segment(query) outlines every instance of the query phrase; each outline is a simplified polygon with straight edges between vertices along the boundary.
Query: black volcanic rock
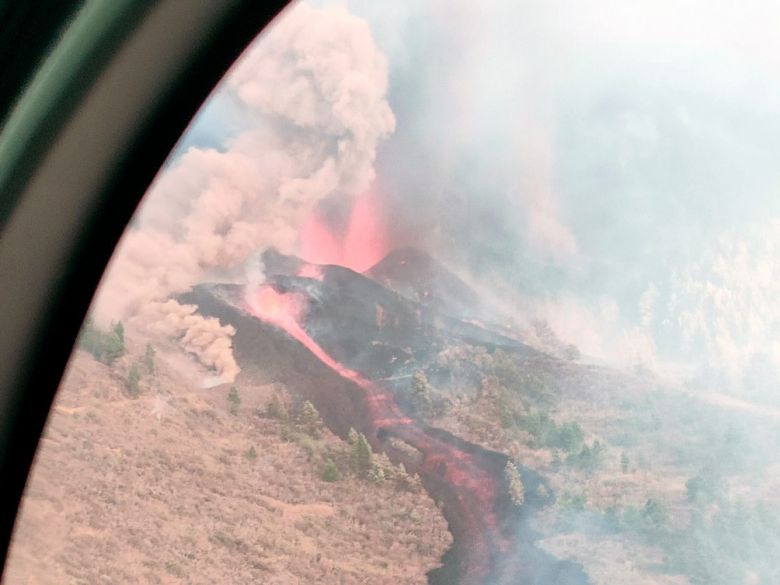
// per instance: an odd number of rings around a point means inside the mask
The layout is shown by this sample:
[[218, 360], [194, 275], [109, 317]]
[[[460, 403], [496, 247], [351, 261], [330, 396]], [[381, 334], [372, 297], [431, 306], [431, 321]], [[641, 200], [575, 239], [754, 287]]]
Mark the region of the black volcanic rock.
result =
[[[374, 379], [394, 377], [409, 383], [413, 370], [429, 368], [439, 351], [450, 345], [480, 345], [492, 350], [499, 347], [512, 353], [533, 354], [535, 350], [476, 324], [456, 318], [440, 311], [438, 307], [428, 306], [405, 297], [358, 273], [340, 266], [320, 266], [321, 279], [293, 275], [280, 271], [267, 277], [267, 283], [283, 294], [294, 294], [306, 299], [302, 327], [327, 353], [346, 366]], [[217, 285], [201, 285], [193, 292], [199, 294], [204, 286], [213, 294], [229, 301], [242, 297], [242, 285]], [[298, 270], [294, 257], [280, 257], [281, 261], [274, 264], [276, 268], [287, 266]]]
[[262, 252], [261, 258], [266, 275], [295, 275], [306, 262], [296, 256], [283, 254], [273, 247], [269, 247]]
[[461, 279], [440, 263], [429, 255], [414, 248], [401, 248], [391, 252], [382, 260], [365, 272], [365, 275], [405, 297], [427, 306], [435, 307], [442, 312], [463, 318], [478, 318], [480, 302], [477, 294]]

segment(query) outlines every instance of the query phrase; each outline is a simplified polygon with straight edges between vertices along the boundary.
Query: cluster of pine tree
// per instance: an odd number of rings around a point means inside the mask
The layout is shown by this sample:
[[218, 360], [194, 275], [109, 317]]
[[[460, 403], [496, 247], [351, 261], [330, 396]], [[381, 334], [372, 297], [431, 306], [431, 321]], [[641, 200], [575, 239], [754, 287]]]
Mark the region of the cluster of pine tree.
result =
[[422, 487], [418, 474], [409, 474], [402, 463], [395, 467], [385, 453], [374, 454], [370, 445], [365, 435], [351, 428], [348, 434], [349, 461], [350, 471], [356, 475], [377, 484], [387, 482], [394, 484], [397, 488], [412, 491], [419, 491]]
[[[91, 319], [87, 318], [83, 325], [77, 342], [79, 347], [88, 352], [99, 361], [109, 366], [113, 366], [116, 361], [126, 354], [125, 335], [124, 324], [120, 321], [112, 323], [108, 331], [104, 331], [95, 326]], [[125, 388], [130, 397], [137, 397], [141, 391], [140, 384], [143, 370], [152, 377], [155, 373], [155, 366], [156, 352], [153, 346], [147, 343], [144, 356], [140, 362], [130, 364], [125, 381]]]
[[335, 482], [346, 476], [351, 475], [377, 484], [389, 483], [400, 489], [417, 492], [423, 488], [420, 479], [416, 474], [409, 474], [403, 464], [395, 466], [384, 453], [374, 453], [368, 440], [364, 434], [351, 428], [348, 434], [346, 449], [342, 451], [332, 451], [320, 444], [324, 428], [324, 424], [320, 414], [312, 402], [305, 400], [291, 406], [280, 392], [275, 392], [266, 405], [264, 416], [280, 421], [283, 438], [299, 442], [309, 453], [311, 461], [321, 463], [321, 478], [327, 482]]
[[77, 343], [80, 347], [88, 352], [99, 361], [110, 366], [119, 358], [125, 354], [125, 348], [124, 327], [121, 321], [112, 324], [108, 331], [104, 331], [96, 327], [89, 316], [83, 324]]
[[305, 400], [290, 408], [285, 400], [279, 392], [275, 392], [267, 404], [265, 410], [265, 416], [279, 421], [283, 424], [286, 435], [294, 428], [314, 439], [321, 438], [324, 426], [320, 413], [311, 401]]

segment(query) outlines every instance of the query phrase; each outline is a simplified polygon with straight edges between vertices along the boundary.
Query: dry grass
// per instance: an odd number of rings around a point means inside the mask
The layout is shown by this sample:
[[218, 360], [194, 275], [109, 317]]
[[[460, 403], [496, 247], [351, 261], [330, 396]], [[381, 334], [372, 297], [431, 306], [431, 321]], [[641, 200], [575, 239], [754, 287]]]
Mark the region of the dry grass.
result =
[[[439, 511], [425, 493], [400, 492], [388, 485], [373, 485], [351, 477], [331, 484], [320, 480], [320, 463], [296, 443], [281, 440], [277, 422], [256, 416], [255, 411], [278, 388], [254, 385], [250, 378], [236, 381], [243, 402], [238, 417], [228, 414], [225, 387], [199, 389], [185, 359], [173, 349], [159, 352], [156, 376], [144, 376], [141, 397], [132, 400], [122, 389], [129, 361], [141, 355], [137, 349], [110, 369], [77, 350], [54, 407], [27, 490], [10, 555], [5, 582], [9, 584], [118, 583], [340, 583], [425, 583], [425, 572], [436, 566], [451, 540]], [[341, 449], [341, 440], [326, 432], [317, 443], [317, 449]], [[257, 451], [254, 460], [246, 455], [251, 446]]]

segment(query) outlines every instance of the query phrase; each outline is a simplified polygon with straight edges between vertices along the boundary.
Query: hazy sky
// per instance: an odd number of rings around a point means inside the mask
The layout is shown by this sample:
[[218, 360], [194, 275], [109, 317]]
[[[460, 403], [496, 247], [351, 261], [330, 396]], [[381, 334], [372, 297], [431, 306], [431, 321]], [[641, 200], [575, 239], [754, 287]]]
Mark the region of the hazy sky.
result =
[[[516, 293], [518, 311], [547, 319], [557, 332], [593, 356], [654, 364], [672, 360], [728, 370], [736, 380], [755, 362], [780, 365], [780, 164], [780, 34], [780, 4], [768, 1], [492, 1], [349, 0], [311, 2], [305, 12], [321, 44], [291, 45], [300, 67], [293, 73], [270, 69], [289, 106], [309, 97], [283, 88], [319, 76], [326, 61], [328, 76], [359, 69], [361, 92], [372, 79], [383, 88], [350, 104], [364, 103], [369, 137], [354, 150], [367, 146], [370, 156], [364, 159], [381, 190], [394, 244], [420, 246], [479, 280]], [[297, 130], [312, 128], [331, 137], [362, 136], [364, 131], [308, 125], [275, 105], [273, 96], [250, 103], [228, 82], [210, 101], [179, 148], [228, 150], [247, 125], [272, 125], [281, 114]], [[334, 47], [343, 39], [360, 39], [375, 60], [359, 64], [353, 50], [347, 60]], [[321, 25], [328, 22], [347, 27], [331, 40]], [[392, 113], [392, 125], [379, 110], [385, 99]], [[355, 92], [355, 82], [339, 90]], [[334, 193], [316, 192], [326, 200]], [[284, 41], [267, 42], [278, 49]]]

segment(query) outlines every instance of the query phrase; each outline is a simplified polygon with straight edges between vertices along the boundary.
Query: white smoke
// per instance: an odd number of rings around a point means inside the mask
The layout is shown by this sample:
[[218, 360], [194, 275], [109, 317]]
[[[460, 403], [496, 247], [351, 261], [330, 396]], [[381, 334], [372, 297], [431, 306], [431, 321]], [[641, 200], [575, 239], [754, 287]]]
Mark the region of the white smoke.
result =
[[722, 235], [703, 260], [675, 273], [671, 279], [664, 312], [659, 315], [656, 324], [660, 335], [672, 334], [679, 339], [681, 352], [697, 357], [709, 367], [731, 375], [740, 375], [758, 355], [780, 368], [780, 267], [777, 260], [780, 255], [780, 219], [776, 218], [737, 235]]
[[[259, 249], [270, 245], [293, 253], [300, 224], [324, 198], [350, 199], [371, 185], [378, 142], [393, 132], [395, 120], [386, 99], [387, 63], [375, 46], [367, 23], [338, 7], [318, 9], [300, 3], [288, 10], [241, 58], [218, 91], [240, 105], [243, 131], [227, 140], [224, 149], [192, 147], [168, 165], [153, 184], [112, 260], [93, 307], [97, 322], [129, 318], [153, 333], [176, 338], [203, 363], [215, 368], [225, 380], [232, 381], [238, 372], [231, 346], [232, 329], [195, 314], [195, 307], [168, 300], [220, 269], [240, 267]], [[258, 265], [248, 268], [251, 279], [258, 280]]]

